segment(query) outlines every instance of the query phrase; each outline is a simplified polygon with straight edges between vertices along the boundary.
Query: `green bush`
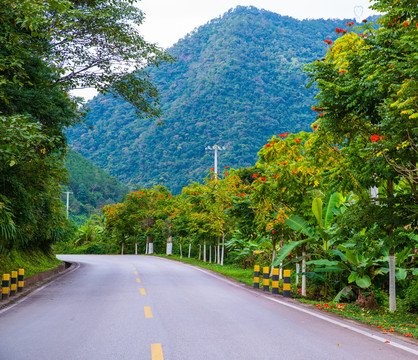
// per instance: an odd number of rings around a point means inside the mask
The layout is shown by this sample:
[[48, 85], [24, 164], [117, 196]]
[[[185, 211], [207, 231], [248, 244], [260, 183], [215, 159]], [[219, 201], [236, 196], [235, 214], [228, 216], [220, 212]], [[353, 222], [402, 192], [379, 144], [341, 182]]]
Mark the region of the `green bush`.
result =
[[405, 304], [407, 309], [411, 312], [416, 313], [418, 312], [418, 279], [416, 278], [411, 281], [411, 282], [410, 286], [406, 289], [405, 294], [404, 304]]

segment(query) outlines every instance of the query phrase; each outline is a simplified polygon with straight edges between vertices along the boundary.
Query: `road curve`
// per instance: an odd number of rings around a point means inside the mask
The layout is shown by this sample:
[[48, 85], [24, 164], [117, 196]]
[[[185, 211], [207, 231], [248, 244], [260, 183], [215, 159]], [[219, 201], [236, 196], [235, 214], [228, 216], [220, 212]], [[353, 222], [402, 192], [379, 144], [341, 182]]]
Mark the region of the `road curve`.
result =
[[268, 296], [198, 268], [165, 259], [148, 256], [135, 256], [65, 255], [58, 258], [68, 261], [74, 261], [80, 265], [78, 269], [59, 278], [15, 306], [0, 312], [0, 360], [7, 360], [85, 360], [105, 359], [138, 360], [250, 360], [254, 359], [269, 360], [283, 359], [324, 360], [330, 359], [381, 360], [418, 359], [418, 347], [386, 335], [332, 317], [283, 300], [278, 297]]

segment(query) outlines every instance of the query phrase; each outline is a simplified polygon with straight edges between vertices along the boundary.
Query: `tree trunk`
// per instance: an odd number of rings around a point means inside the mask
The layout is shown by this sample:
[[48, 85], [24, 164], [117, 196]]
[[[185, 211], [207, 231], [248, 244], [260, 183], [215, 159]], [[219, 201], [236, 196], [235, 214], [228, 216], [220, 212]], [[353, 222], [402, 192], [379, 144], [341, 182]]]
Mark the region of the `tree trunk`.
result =
[[217, 248], [217, 264], [220, 264], [221, 257], [220, 254], [221, 256], [220, 251], [220, 237], [218, 237]]
[[225, 245], [225, 235], [226, 234], [222, 233], [222, 248], [221, 259], [220, 264], [222, 267], [224, 263], [224, 259]]
[[181, 243], [179, 243], [180, 249], [180, 258], [182, 258], [182, 247]]
[[169, 236], [167, 239], [166, 255], [169, 256], [173, 255], [172, 254], [172, 236]]
[[152, 254], [154, 253], [153, 246], [153, 237], [154, 236], [150, 235], [146, 237], [148, 238], [148, 254]]
[[302, 280], [301, 295], [304, 297], [306, 297], [306, 274], [305, 276], [306, 270], [306, 244], [303, 244], [302, 247]]
[[[280, 281], [283, 277], [283, 272], [282, 261], [279, 266], [279, 279]], [[280, 250], [283, 246], [284, 240], [284, 236], [282, 232], [282, 235], [280, 243]]]
[[137, 235], [135, 235], [135, 255], [139, 254], [138, 253], [138, 248]]
[[204, 241], [203, 252], [203, 261], [205, 262], [207, 261], [206, 256], [206, 240]]
[[209, 245], [209, 263], [212, 263], [212, 247], [213, 246]]
[[295, 282], [296, 286], [297, 286], [299, 282], [299, 278], [300, 264], [298, 261], [296, 264], [296, 280]]
[[389, 256], [389, 311], [391, 312], [395, 312], [396, 310], [396, 288], [395, 267], [395, 260], [394, 249], [393, 247], [390, 251]]
[[273, 263], [275, 259], [276, 253], [276, 240], [273, 236], [272, 241], [273, 247], [272, 256], [271, 265], [270, 278], [272, 277], [273, 273], [273, 268], [274, 270]]
[[147, 235], [146, 240], [146, 245], [145, 254], [149, 254], [148, 253], [149, 245], [148, 247], [149, 243], [149, 240]]
[[191, 247], [192, 245], [190, 240], [189, 244], [188, 257], [189, 259], [191, 255]]
[[198, 259], [201, 260], [201, 245], [199, 242], [199, 255]]
[[125, 240], [123, 236], [122, 240], [121, 253], [121, 255], [124, 255], [124, 246]]

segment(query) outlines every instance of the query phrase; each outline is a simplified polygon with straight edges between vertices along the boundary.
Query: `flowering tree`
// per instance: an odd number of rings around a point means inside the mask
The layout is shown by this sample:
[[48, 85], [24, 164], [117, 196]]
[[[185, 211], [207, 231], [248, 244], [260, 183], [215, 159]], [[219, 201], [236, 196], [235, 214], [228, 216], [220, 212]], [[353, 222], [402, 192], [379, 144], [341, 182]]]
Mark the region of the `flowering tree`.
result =
[[[417, 57], [418, 39], [417, 34], [418, 10], [413, 1], [392, 2], [381, 0], [374, 3], [373, 8], [386, 13], [377, 21], [380, 27], [376, 30], [369, 24], [365, 24], [358, 34], [351, 29], [352, 24], [347, 23], [351, 30], [335, 41], [334, 45], [330, 47], [324, 60], [315, 62], [306, 68], [308, 74], [321, 90], [317, 97], [320, 106], [324, 110], [318, 124], [332, 137], [332, 142], [340, 149], [343, 159], [338, 168], [333, 169], [335, 178], [340, 180], [334, 188], [354, 190], [359, 197], [359, 201], [351, 209], [353, 227], [379, 230], [383, 238], [382, 251], [389, 248], [390, 258], [389, 264], [391, 269], [389, 278], [390, 300], [390, 311], [396, 311], [394, 265], [396, 248], [402, 248], [405, 244], [404, 237], [399, 236], [402, 228], [412, 224], [416, 226], [417, 213], [416, 204], [418, 199], [416, 190], [417, 176], [416, 162], [417, 148], [416, 118], [418, 117], [417, 95], [417, 76], [418, 66], [412, 66]], [[379, 193], [378, 198], [372, 198], [368, 192], [371, 187], [378, 187]]]

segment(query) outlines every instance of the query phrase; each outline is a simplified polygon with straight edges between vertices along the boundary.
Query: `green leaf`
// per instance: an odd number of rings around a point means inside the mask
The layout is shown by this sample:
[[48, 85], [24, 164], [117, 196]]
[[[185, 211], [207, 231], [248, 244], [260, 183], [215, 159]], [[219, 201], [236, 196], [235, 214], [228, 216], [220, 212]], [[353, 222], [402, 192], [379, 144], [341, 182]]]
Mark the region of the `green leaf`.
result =
[[366, 288], [370, 286], [371, 284], [371, 280], [369, 276], [366, 275], [361, 278], [359, 278], [356, 280], [356, 284], [360, 287], [362, 288]]
[[315, 198], [312, 203], [312, 211], [315, 216], [320, 227], [321, 229], [322, 227], [322, 200], [319, 198]]
[[348, 279], [348, 282], [351, 283], [355, 281], [359, 278], [359, 274], [357, 272], [353, 271], [350, 275]]
[[406, 279], [408, 271], [406, 270], [408, 269], [400, 268], [402, 269], [397, 269], [395, 272], [395, 276], [397, 280], [402, 280]]
[[354, 265], [357, 266], [359, 265], [359, 262], [357, 254], [354, 253], [354, 251], [350, 250], [347, 249], [345, 253], [347, 260], [348, 261]]
[[319, 260], [314, 260], [306, 262], [307, 265], [312, 264], [316, 265], [317, 266], [333, 266], [338, 264], [338, 261], [331, 261], [327, 259], [317, 259]]
[[287, 219], [285, 219], [285, 223], [292, 229], [305, 235], [312, 238], [317, 237], [315, 233], [306, 221], [296, 215], [293, 215]]
[[332, 224], [332, 221], [334, 216], [333, 209], [337, 206], [340, 201], [341, 195], [338, 193], [333, 193], [328, 200], [322, 214], [324, 221], [324, 225], [323, 225], [325, 229], [329, 228]]
[[293, 249], [311, 240], [310, 238], [298, 241], [293, 241], [290, 243], [283, 246], [280, 250], [272, 265], [273, 266], [278, 266], [290, 253]]
[[333, 302], [338, 302], [340, 301], [341, 297], [346, 297], [351, 291], [352, 293], [352, 286], [350, 285], [345, 287], [336, 295], [336, 296], [333, 300]]

